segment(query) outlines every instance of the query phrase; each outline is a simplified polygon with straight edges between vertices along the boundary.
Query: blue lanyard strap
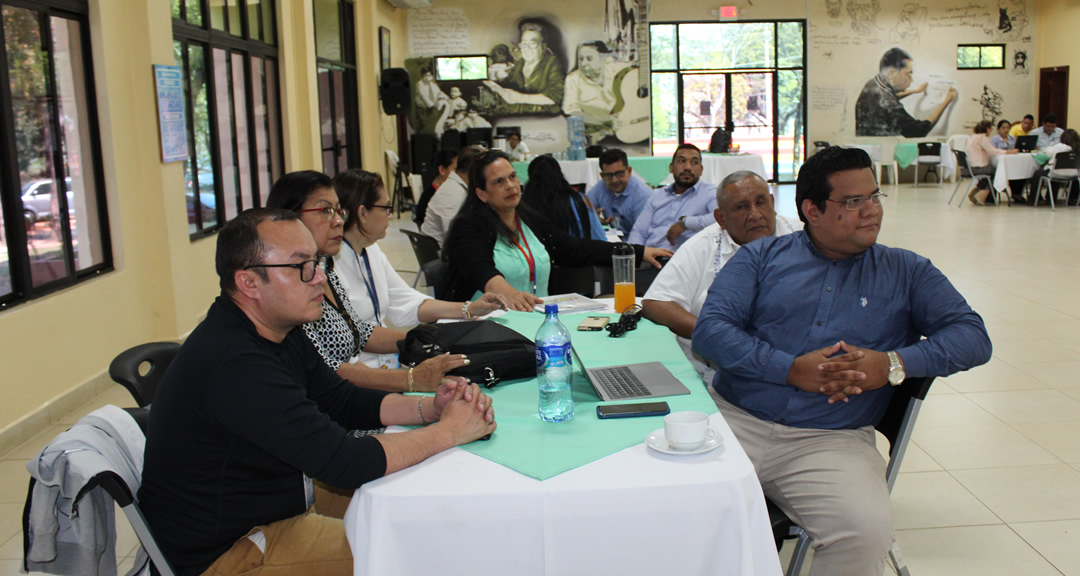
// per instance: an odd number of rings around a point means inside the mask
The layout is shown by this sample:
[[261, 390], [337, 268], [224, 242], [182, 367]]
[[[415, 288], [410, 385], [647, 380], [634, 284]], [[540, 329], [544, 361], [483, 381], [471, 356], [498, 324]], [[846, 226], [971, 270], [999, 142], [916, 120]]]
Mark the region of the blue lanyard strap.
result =
[[[363, 280], [373, 307], [375, 322], [376, 325], [381, 326], [380, 309], [379, 301], [369, 257], [365, 248], [358, 253], [355, 250], [347, 240], [343, 241], [352, 249], [357, 260], [358, 267], [360, 267], [361, 276]], [[363, 266], [360, 266], [360, 257], [363, 256]], [[366, 276], [364, 273], [364, 268], [366, 268]]]

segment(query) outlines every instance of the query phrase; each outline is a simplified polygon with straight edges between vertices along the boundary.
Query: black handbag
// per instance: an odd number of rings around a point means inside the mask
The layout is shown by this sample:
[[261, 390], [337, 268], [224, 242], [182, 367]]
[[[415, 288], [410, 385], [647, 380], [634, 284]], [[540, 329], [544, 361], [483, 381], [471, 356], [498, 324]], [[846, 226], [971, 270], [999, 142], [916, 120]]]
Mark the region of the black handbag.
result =
[[436, 324], [422, 324], [409, 331], [405, 339], [398, 341], [399, 360], [402, 365], [412, 367], [426, 360], [448, 352], [452, 354], [465, 354], [469, 360], [469, 364], [450, 371], [450, 375], [465, 377], [473, 382], [489, 388], [504, 380], [536, 377], [536, 359], [534, 342], [509, 328], [489, 320], [479, 320]]

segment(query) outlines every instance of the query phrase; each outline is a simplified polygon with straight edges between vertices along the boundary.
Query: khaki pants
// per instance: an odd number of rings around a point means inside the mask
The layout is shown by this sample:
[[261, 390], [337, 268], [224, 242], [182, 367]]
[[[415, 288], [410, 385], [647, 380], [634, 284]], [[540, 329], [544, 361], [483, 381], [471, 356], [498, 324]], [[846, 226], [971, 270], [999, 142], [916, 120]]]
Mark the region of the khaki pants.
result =
[[885, 480], [885, 463], [875, 446], [875, 432], [870, 426], [856, 430], [822, 430], [790, 427], [759, 419], [723, 400], [710, 385], [710, 394], [752, 462], [766, 496], [809, 534], [815, 551], [810, 576], [879, 576], [883, 573], [885, 557], [894, 537], [891, 503]]
[[[304, 514], [255, 528], [245, 537], [239, 540], [204, 572], [203, 576], [257, 575], [269, 576], [302, 574], [306, 576], [347, 576], [353, 574], [353, 558], [345, 534], [342, 518], [353, 494], [315, 483], [315, 505]], [[262, 550], [252, 538], [264, 540]]]

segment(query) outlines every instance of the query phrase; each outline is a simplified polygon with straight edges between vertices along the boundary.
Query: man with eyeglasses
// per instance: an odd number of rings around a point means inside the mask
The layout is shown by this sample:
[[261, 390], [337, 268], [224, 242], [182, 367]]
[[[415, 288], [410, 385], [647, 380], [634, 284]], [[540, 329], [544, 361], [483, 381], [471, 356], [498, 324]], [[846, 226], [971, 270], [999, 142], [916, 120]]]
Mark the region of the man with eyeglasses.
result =
[[742, 246], [765, 236], [781, 236], [790, 234], [797, 229], [796, 225], [775, 213], [773, 198], [766, 181], [759, 175], [751, 171], [737, 171], [727, 176], [718, 187], [716, 195], [718, 208], [714, 212], [715, 222], [686, 242], [662, 269], [643, 297], [643, 315], [654, 322], [667, 327], [675, 334], [680, 347], [705, 382], [710, 384], [715, 370], [704, 358], [692, 351], [690, 337], [712, 282], [718, 272]]
[[636, 220], [628, 240], [629, 243], [675, 250], [696, 233], [713, 222], [713, 212], [716, 208], [715, 185], [700, 180], [703, 170], [700, 148], [686, 142], [677, 147], [669, 168], [674, 180], [672, 184], [655, 192]]
[[[245, 211], [222, 228], [218, 236], [216, 266], [222, 291], [202, 323], [192, 332], [165, 374], [153, 400], [139, 500], [158, 544], [178, 575], [246, 573], [352, 574], [353, 559], [341, 519], [353, 491], [365, 483], [418, 463], [435, 454], [491, 433], [496, 427], [490, 398], [461, 379], [447, 379], [433, 396], [406, 396], [356, 387], [332, 371], [298, 327], [322, 315], [325, 257], [316, 257], [316, 243], [296, 212], [264, 208]], [[347, 431], [393, 425], [432, 425], [402, 433], [359, 437]]]
[[585, 194], [605, 225], [610, 225], [622, 231], [624, 237], [628, 237], [636, 220], [644, 208], [653, 191], [644, 180], [633, 175], [633, 169], [629, 166], [627, 154], [621, 149], [613, 148], [603, 152], [597, 160], [601, 171], [601, 181], [597, 183]]
[[753, 463], [766, 496], [809, 532], [815, 552], [810, 574], [835, 576], [881, 574], [893, 537], [892, 514], [883, 461], [875, 446], [874, 425], [880, 421], [896, 386], [907, 377], [946, 376], [988, 362], [992, 347], [983, 322], [941, 272], [926, 259], [909, 251], [877, 244], [884, 209], [868, 155], [863, 150], [834, 147], [815, 154], [800, 168], [795, 199], [804, 230], [782, 237], [766, 237], [743, 246], [715, 277], [692, 335], [692, 348], [718, 366], [710, 393]]

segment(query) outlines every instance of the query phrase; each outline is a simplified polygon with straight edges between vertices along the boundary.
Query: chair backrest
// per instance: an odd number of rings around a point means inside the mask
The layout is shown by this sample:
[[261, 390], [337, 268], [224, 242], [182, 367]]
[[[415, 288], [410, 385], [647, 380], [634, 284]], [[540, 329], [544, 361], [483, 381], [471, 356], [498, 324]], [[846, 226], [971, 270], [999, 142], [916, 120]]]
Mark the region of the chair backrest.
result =
[[827, 141], [814, 141], [813, 143], [815, 147], [815, 152], [819, 152], [825, 149], [830, 147], [830, 143]]
[[1080, 168], [1080, 154], [1076, 151], [1066, 151], [1062, 152], [1058, 152], [1055, 157], [1053, 170], [1074, 169]]
[[446, 295], [446, 279], [448, 275], [449, 264], [441, 259], [436, 259], [422, 265], [421, 270], [423, 273], [431, 294], [435, 298], [441, 300], [445, 299]]
[[[123, 352], [112, 361], [109, 368], [110, 377], [129, 391], [139, 406], [144, 407], [150, 404], [163, 375], [180, 349], [180, 344], [173, 342], [154, 342], [136, 346]], [[144, 373], [141, 369], [145, 364], [147, 368]]]
[[[964, 170], [968, 170], [968, 164], [966, 158], [966, 154], [964, 151], [953, 149], [952, 151], [956, 159], [958, 168]], [[967, 175], [966, 171], [964, 175]]]
[[940, 156], [942, 143], [936, 142], [920, 142], [917, 144], [918, 150], [918, 156]]
[[440, 258], [438, 241], [431, 237], [420, 233], [402, 229], [401, 232], [407, 235], [421, 269], [427, 263]]

